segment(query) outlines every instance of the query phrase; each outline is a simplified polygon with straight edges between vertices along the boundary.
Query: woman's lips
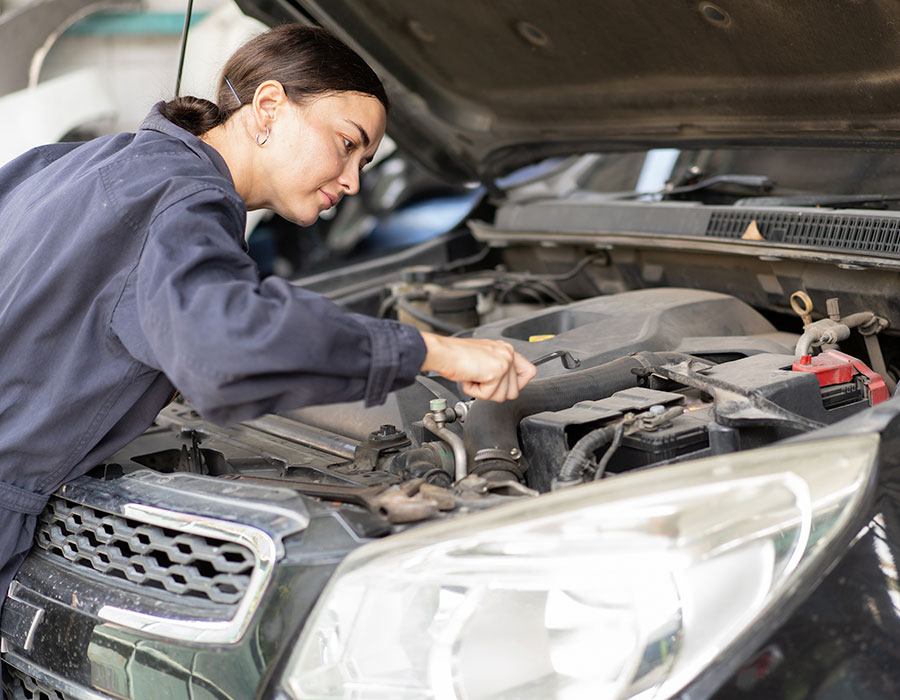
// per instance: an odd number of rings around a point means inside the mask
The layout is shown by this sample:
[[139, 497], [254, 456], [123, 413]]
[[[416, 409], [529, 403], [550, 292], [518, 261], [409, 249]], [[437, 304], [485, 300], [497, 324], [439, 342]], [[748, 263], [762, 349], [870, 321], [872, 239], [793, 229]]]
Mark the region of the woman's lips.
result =
[[322, 196], [326, 209], [333, 207], [337, 203], [337, 199], [332, 197], [332, 196], [323, 190], [320, 189], [319, 191]]

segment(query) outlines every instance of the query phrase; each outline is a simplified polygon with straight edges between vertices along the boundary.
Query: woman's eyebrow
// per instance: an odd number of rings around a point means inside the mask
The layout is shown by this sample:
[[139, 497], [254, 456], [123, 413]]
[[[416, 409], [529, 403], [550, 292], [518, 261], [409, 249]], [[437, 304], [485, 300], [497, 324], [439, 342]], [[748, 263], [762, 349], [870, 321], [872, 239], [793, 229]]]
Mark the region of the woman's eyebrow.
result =
[[364, 148], [367, 148], [370, 144], [370, 140], [368, 135], [364, 128], [360, 125], [351, 119], [345, 118], [345, 121], [351, 124], [356, 127], [359, 131]]

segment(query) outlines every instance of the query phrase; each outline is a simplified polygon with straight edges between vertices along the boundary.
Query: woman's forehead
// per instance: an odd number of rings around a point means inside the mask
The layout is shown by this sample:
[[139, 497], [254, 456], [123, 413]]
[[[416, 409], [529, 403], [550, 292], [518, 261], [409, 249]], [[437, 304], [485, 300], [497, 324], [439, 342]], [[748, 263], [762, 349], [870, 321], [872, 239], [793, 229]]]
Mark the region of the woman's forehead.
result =
[[380, 101], [373, 96], [364, 93], [350, 92], [341, 92], [321, 96], [308, 103], [307, 108], [311, 114], [340, 119], [348, 119], [372, 129], [382, 128], [386, 119], [386, 112]]

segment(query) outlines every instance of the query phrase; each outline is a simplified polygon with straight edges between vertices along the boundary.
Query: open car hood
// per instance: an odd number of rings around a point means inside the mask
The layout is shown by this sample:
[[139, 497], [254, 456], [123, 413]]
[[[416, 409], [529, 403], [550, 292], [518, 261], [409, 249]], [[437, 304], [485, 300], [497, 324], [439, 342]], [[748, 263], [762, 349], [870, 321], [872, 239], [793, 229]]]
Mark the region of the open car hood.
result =
[[289, 0], [239, 0], [245, 11], [269, 23], [307, 19], [335, 30], [368, 58], [385, 80], [393, 102], [390, 133], [434, 168], [456, 179], [489, 179], [540, 157], [590, 150], [670, 145], [681, 147], [720, 144], [897, 145], [900, 141], [900, 43], [895, 39], [900, 20], [900, 5], [886, 0], [846, 0], [830, 3], [813, 0], [742, 2], [734, 0], [666, 3], [650, 0], [610, 0], [595, 2], [485, 2], [478, 0], [424, 3], [419, 0], [303, 0], [302, 9]]

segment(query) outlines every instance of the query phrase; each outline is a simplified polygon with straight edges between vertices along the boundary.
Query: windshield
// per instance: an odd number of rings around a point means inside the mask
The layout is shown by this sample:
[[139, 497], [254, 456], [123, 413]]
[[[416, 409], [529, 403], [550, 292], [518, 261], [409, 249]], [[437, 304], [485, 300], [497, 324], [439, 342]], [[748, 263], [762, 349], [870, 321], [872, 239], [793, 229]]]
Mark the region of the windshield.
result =
[[[602, 154], [579, 179], [579, 189], [599, 193], [644, 193], [665, 191], [674, 187], [678, 190], [670, 198], [721, 204], [731, 203], [745, 197], [759, 196], [811, 194], [824, 195], [895, 195], [900, 192], [900, 156], [891, 152], [868, 152], [844, 150], [782, 149], [727, 149], [683, 150], [666, 149], [651, 151]], [[880, 201], [877, 206], [895, 209], [900, 207], [897, 203]], [[745, 176], [758, 176], [758, 182], [748, 183]], [[713, 182], [709, 187], [691, 188], [703, 182]]]

